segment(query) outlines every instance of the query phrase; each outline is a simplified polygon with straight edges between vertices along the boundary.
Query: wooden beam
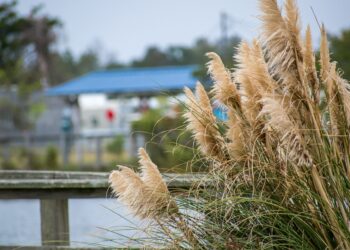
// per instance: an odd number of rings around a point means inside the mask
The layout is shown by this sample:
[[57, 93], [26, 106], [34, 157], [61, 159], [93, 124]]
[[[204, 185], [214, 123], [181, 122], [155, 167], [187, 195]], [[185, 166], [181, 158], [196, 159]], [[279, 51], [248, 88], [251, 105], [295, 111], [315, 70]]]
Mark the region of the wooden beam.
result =
[[40, 202], [41, 226], [41, 230], [42, 246], [48, 246], [52, 245], [57, 246], [69, 246], [70, 242], [69, 233], [69, 227], [68, 204], [68, 199], [41, 199]]
[[26, 188], [14, 188], [0, 189], [0, 199], [59, 199], [82, 198], [107, 198], [114, 197], [111, 192], [107, 187], [103, 188], [62, 188], [46, 189], [34, 188], [30, 189]]
[[[18, 199], [22, 198], [35, 199], [40, 199], [42, 247], [19, 247], [22, 249], [43, 249], [47, 250], [60, 249], [76, 249], [69, 246], [69, 229], [68, 198], [83, 198], [112, 197], [108, 183], [108, 177], [109, 173], [83, 172], [53, 171], [30, 171], [24, 170], [20, 171], [0, 170], [0, 199]], [[171, 192], [180, 192], [191, 187], [194, 183], [204, 185], [211, 185], [205, 179], [205, 175], [201, 174], [164, 174], [163, 176]], [[13, 249], [17, 247], [0, 246], [0, 250], [9, 249]]]
[[[21, 198], [38, 199], [51, 199], [82, 198], [101, 198], [112, 197], [110, 190], [108, 187], [108, 173], [76, 172], [54, 171], [0, 171], [0, 199], [17, 199]], [[198, 174], [164, 174], [163, 176], [168, 186], [171, 191], [181, 190], [190, 188], [193, 184], [198, 182], [203, 183], [204, 175]]]
[[127, 247], [129, 248], [123, 247], [81, 247], [61, 246], [0, 246], [0, 250], [12, 250], [16, 249], [21, 250], [116, 250], [118, 249], [137, 250], [142, 248], [132, 247]]

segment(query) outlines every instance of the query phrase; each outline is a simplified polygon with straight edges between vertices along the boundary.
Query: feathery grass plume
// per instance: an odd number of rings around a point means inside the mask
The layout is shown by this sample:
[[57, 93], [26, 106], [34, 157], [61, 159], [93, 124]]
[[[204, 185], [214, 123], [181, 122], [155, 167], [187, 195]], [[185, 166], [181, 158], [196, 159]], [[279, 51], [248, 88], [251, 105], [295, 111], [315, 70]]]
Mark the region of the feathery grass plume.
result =
[[261, 109], [261, 105], [260, 100], [263, 96], [267, 94], [269, 95], [277, 91], [279, 87], [269, 74], [267, 65], [265, 61], [261, 47], [257, 40], [254, 40], [251, 48], [246, 42], [242, 42], [239, 47], [235, 58], [237, 65], [235, 73], [235, 80], [241, 84], [241, 90], [242, 98], [244, 103], [243, 108], [247, 117], [251, 124], [257, 120], [257, 116]]
[[330, 64], [330, 71], [326, 80], [326, 90], [328, 101], [328, 108], [330, 120], [331, 138], [332, 138], [333, 146], [344, 159], [346, 172], [348, 177], [350, 177], [350, 135], [349, 131], [350, 125], [350, 98], [349, 85], [347, 81], [341, 78], [336, 70], [336, 63], [334, 62]]
[[[130, 183], [124, 180], [123, 176], [129, 171], [127, 167], [119, 166], [120, 170], [116, 171], [112, 171], [110, 175], [109, 176], [109, 184], [113, 191], [116, 196], [121, 197], [127, 190]], [[137, 181], [135, 182], [138, 182], [138, 178], [137, 176]]]
[[237, 53], [235, 57], [237, 64], [234, 76], [235, 81], [239, 83], [241, 87], [241, 91], [240, 92], [242, 96], [242, 109], [246, 118], [248, 119], [249, 123], [253, 126], [260, 109], [259, 101], [261, 97], [260, 91], [260, 84], [255, 85], [254, 83], [256, 83], [252, 77], [250, 70], [251, 62], [251, 51], [249, 45], [245, 42], [241, 42], [238, 48]]
[[139, 150], [139, 163], [141, 167], [141, 178], [143, 182], [148, 188], [152, 194], [149, 198], [151, 203], [155, 204], [164, 210], [173, 212], [177, 212], [177, 207], [174, 201], [170, 198], [171, 196], [168, 189], [166, 184], [163, 179], [159, 171], [157, 166], [153, 163], [146, 151], [142, 147]]
[[336, 63], [332, 62], [328, 73], [326, 72], [328, 76], [325, 82], [326, 86], [326, 92], [328, 100], [328, 109], [329, 111], [332, 135], [335, 136], [344, 136], [350, 134], [347, 132], [350, 125], [350, 97], [349, 86], [348, 82], [340, 77], [336, 69]]
[[299, 11], [295, 0], [286, 0], [285, 4], [286, 16], [285, 20], [287, 28], [289, 31], [290, 36], [293, 42], [293, 46], [295, 47], [295, 51], [297, 58], [297, 59], [302, 60], [302, 51], [300, 33], [301, 28], [300, 27], [300, 22]]
[[[278, 80], [287, 91], [291, 93], [291, 97], [299, 101], [307, 99], [307, 87], [300, 69], [303, 60], [298, 23], [299, 19], [298, 14], [294, 0], [287, 0], [286, 5], [287, 18], [283, 18], [276, 0], [260, 0], [260, 7], [263, 13], [261, 17], [262, 23], [262, 35], [261, 39], [265, 54], [267, 59], [267, 63], [272, 76]], [[302, 114], [303, 116], [308, 114]]]
[[[208, 69], [208, 73], [209, 73], [214, 82], [212, 91], [214, 95], [214, 98], [218, 100], [228, 108], [228, 129], [226, 135], [229, 140], [227, 147], [228, 151], [232, 157], [238, 161], [245, 159], [245, 154], [244, 154], [247, 141], [247, 133], [245, 133], [246, 127], [244, 128], [242, 113], [242, 109], [241, 98], [240, 94], [231, 76], [231, 73], [226, 69], [218, 55], [212, 52], [205, 54], [211, 59], [207, 65]], [[257, 105], [255, 104], [250, 107], [252, 109]], [[253, 110], [250, 110], [250, 114], [254, 112]], [[250, 119], [252, 122], [253, 118]]]
[[327, 35], [324, 25], [322, 25], [321, 34], [320, 54], [320, 60], [321, 74], [321, 78], [323, 82], [326, 82], [330, 68], [330, 62], [331, 64], [330, 58], [328, 46], [328, 42]]
[[320, 125], [318, 119], [319, 115], [315, 107], [314, 103], [310, 97], [310, 84], [307, 79], [304, 69], [302, 47], [300, 40], [299, 16], [297, 8], [294, 0], [287, 0], [285, 6], [287, 17], [283, 17], [276, 0], [261, 0], [261, 9], [263, 13], [261, 17], [263, 23], [261, 41], [263, 45], [270, 74], [280, 83], [284, 90], [291, 98], [290, 107], [285, 109], [290, 114], [298, 125], [303, 130], [299, 131], [310, 138], [307, 139], [313, 141], [312, 143], [318, 143], [316, 140], [320, 141], [320, 134], [314, 130], [315, 125], [318, 131]]
[[[350, 106], [349, 85], [347, 81], [341, 78], [336, 68], [336, 62], [331, 62], [328, 46], [327, 35], [324, 26], [322, 26], [322, 31], [320, 52], [321, 77], [325, 86], [326, 94], [328, 101], [328, 108], [330, 116], [331, 130], [332, 136], [342, 136], [348, 134], [347, 129], [350, 124]], [[342, 132], [342, 128], [346, 128]]]
[[262, 43], [265, 48], [265, 52], [267, 56], [270, 69], [273, 75], [280, 77], [279, 74], [282, 74], [289, 70], [290, 67], [294, 66], [295, 60], [292, 41], [288, 30], [285, 21], [282, 16], [276, 0], [261, 0], [260, 3], [260, 8], [262, 11], [261, 19], [262, 21]]
[[259, 101], [261, 99], [261, 95], [260, 95], [258, 86], [254, 85], [254, 82], [249, 75], [249, 72], [245, 69], [240, 69], [242, 70], [237, 70], [235, 76], [235, 80], [240, 83], [241, 89], [240, 91], [242, 96], [242, 109], [244, 116], [245, 117], [233, 117], [233, 118], [242, 120], [243, 118], [247, 119], [251, 127], [255, 127], [256, 119], [258, 115], [261, 108]]
[[210, 99], [204, 87], [201, 83], [198, 82], [196, 86], [196, 94], [198, 98], [198, 103], [203, 111], [204, 112], [210, 116], [210, 118], [209, 118], [212, 123], [212, 124], [216, 124], [216, 119], [212, 111], [212, 108]]
[[132, 211], [135, 215], [141, 218], [148, 218], [153, 216], [153, 204], [145, 204], [147, 195], [146, 187], [138, 175], [132, 170], [126, 167], [120, 166], [120, 171], [114, 171], [110, 174], [109, 181], [110, 185], [114, 192], [121, 202], [127, 205]]
[[330, 119], [331, 135], [335, 137], [340, 136], [341, 134], [340, 130], [343, 124], [341, 123], [345, 122], [340, 118], [344, 118], [341, 116], [342, 112], [341, 111], [342, 107], [341, 98], [337, 84], [336, 77], [337, 79], [336, 70], [336, 66], [335, 62], [330, 64], [329, 72], [325, 72], [325, 74], [329, 77], [327, 77], [325, 82], [326, 86], [326, 91], [328, 99], [328, 107]]
[[228, 69], [226, 69], [221, 59], [215, 52], [210, 52], [205, 55], [211, 59], [207, 64], [208, 72], [213, 80], [214, 82], [213, 88], [212, 92], [214, 93], [214, 98], [218, 100], [223, 104], [224, 104], [228, 107], [233, 107], [234, 109], [238, 108], [239, 110], [241, 104], [239, 103], [241, 102], [239, 94], [235, 84], [232, 80], [231, 73]]
[[[260, 100], [263, 92], [268, 91], [268, 89], [265, 85], [266, 81], [260, 81], [264, 79], [262, 79], [258, 68], [257, 67], [257, 62], [258, 58], [256, 58], [253, 49], [245, 42], [241, 42], [234, 57], [237, 64], [235, 69], [234, 78], [236, 82], [240, 84], [240, 91], [242, 102], [242, 109], [243, 113], [242, 117], [235, 118], [235, 120], [243, 120], [247, 119], [249, 123], [251, 128], [252, 133], [254, 130], [255, 135], [261, 133], [255, 131], [258, 127], [259, 121], [257, 118], [261, 108]], [[228, 133], [232, 135], [236, 133]], [[243, 122], [238, 122], [243, 125]], [[249, 128], [245, 128], [246, 131]], [[250, 133], [247, 133], [246, 137]]]
[[348, 128], [350, 127], [350, 86], [348, 81], [342, 78], [336, 70], [336, 68], [335, 67], [332, 71], [331, 69], [331, 78], [335, 78], [336, 80], [340, 95], [341, 95], [343, 108], [345, 110], [343, 110], [346, 120], [347, 124], [344, 125]]
[[[337, 70], [335, 62], [331, 62], [325, 31], [323, 27], [320, 53], [321, 77], [317, 75], [310, 28], [306, 30], [305, 41], [301, 43], [298, 10], [294, 0], [285, 0], [286, 16], [282, 16], [276, 0], [260, 0], [263, 26], [261, 40], [252, 43], [242, 42], [239, 47], [232, 79], [230, 73], [216, 54], [209, 53], [209, 72], [214, 81], [213, 93], [228, 109], [227, 126], [216, 120], [211, 107], [211, 101], [202, 85], [197, 84], [196, 97], [188, 87], [184, 90], [188, 100], [186, 118], [197, 145], [210, 166], [226, 166], [222, 168], [212, 167], [205, 177], [209, 185], [195, 185], [188, 191], [176, 198], [176, 209], [170, 209], [170, 196], [156, 166], [152, 162], [144, 150], [140, 150], [141, 177], [131, 170], [124, 168], [111, 174], [110, 182], [117, 195], [139, 215], [149, 218], [155, 217], [163, 232], [156, 234], [157, 241], [163, 237], [165, 242], [180, 248], [209, 249], [350, 249], [350, 131], [350, 86]], [[325, 108], [319, 103], [320, 79], [325, 91]], [[331, 120], [331, 129], [320, 119]]]
[[209, 97], [208, 97], [204, 88], [199, 82], [196, 87], [196, 93], [198, 96], [198, 101], [190, 89], [186, 88], [185, 87], [184, 91], [188, 99], [187, 106], [188, 111], [184, 115], [187, 121], [187, 128], [194, 133], [193, 134], [198, 146], [203, 154], [225, 163], [227, 157], [225, 147], [225, 143], [223, 138], [219, 131], [215, 116], [212, 111]]
[[295, 162], [297, 166], [312, 166], [312, 160], [311, 156], [306, 147], [306, 143], [301, 135], [297, 126], [291, 119], [286, 111], [283, 107], [285, 106], [284, 102], [283, 97], [279, 98], [275, 96], [271, 97], [264, 97], [262, 100], [263, 107], [260, 114], [262, 116], [267, 116], [267, 121], [266, 125], [268, 125], [274, 129], [277, 133], [279, 138], [280, 153], [279, 158], [283, 161], [287, 162], [290, 161]]
[[160, 194], [169, 194], [169, 192], [167, 186], [162, 177], [157, 167], [152, 161], [146, 151], [142, 148], [140, 148], [139, 151], [139, 163], [141, 167], [141, 171], [142, 175], [141, 178], [146, 185], [150, 187], [153, 187], [153, 191]]
[[312, 42], [312, 38], [310, 26], [308, 24], [306, 31], [306, 33], [304, 45], [304, 66], [307, 78], [308, 82], [309, 81], [312, 94], [313, 98], [315, 104], [318, 105], [320, 101], [320, 85], [315, 64], [315, 58], [313, 50]]
[[247, 146], [249, 145], [248, 140], [249, 140], [248, 136], [249, 136], [247, 132], [244, 130], [248, 130], [247, 127], [244, 127], [243, 123], [241, 118], [237, 117], [237, 116], [231, 109], [228, 113], [228, 119], [227, 123], [228, 125], [228, 129], [226, 135], [229, 140], [230, 140], [227, 144], [228, 151], [230, 155], [234, 160], [238, 162], [242, 162], [247, 160]]
[[303, 84], [302, 91], [305, 96], [303, 96], [304, 98], [308, 96], [307, 93], [307, 88], [306, 84], [302, 70], [302, 64], [304, 59], [303, 56], [302, 42], [300, 29], [300, 20], [298, 8], [295, 0], [286, 0], [285, 5], [286, 17], [284, 18], [288, 32], [294, 54], [294, 66], [292, 63], [290, 70], [295, 70], [291, 78], [300, 81], [301, 86]]
[[[268, 145], [266, 145], [266, 149], [271, 152], [272, 142], [268, 136], [267, 130], [264, 130], [264, 120], [258, 117], [262, 107], [261, 100], [262, 96], [271, 95], [279, 92], [279, 86], [271, 76], [268, 71], [268, 67], [265, 61], [261, 47], [258, 41], [254, 39], [252, 46], [249, 46], [247, 42], [242, 42], [239, 47], [235, 56], [235, 60], [237, 64], [235, 72], [235, 80], [241, 85], [242, 105], [243, 112], [250, 125], [249, 129], [245, 126], [237, 130], [233, 124], [238, 123], [235, 121], [230, 121], [228, 133], [229, 138], [237, 138], [238, 134], [243, 139], [239, 140], [236, 139], [237, 143], [230, 144], [231, 151], [241, 153], [240, 157], [234, 157], [237, 159], [247, 159], [248, 154], [245, 148], [250, 148], [257, 144], [258, 140], [269, 141]], [[239, 121], [241, 119], [234, 119]], [[242, 122], [239, 123], [243, 126]]]
[[272, 94], [276, 92], [279, 92], [279, 86], [271, 76], [268, 70], [268, 66], [265, 60], [261, 46], [258, 40], [254, 39], [252, 44], [251, 51], [251, 58], [249, 66], [250, 67], [252, 68], [252, 77], [256, 82], [258, 86], [261, 85], [261, 91], [263, 97], [265, 93]]
[[145, 150], [141, 148], [139, 151], [141, 170], [141, 177], [129, 168], [120, 166], [120, 170], [112, 171], [109, 177], [109, 183], [117, 197], [132, 210], [135, 215], [143, 219], [146, 218], [157, 218], [177, 212], [177, 207], [174, 201], [173, 201], [165, 183], [157, 167], [150, 159]]

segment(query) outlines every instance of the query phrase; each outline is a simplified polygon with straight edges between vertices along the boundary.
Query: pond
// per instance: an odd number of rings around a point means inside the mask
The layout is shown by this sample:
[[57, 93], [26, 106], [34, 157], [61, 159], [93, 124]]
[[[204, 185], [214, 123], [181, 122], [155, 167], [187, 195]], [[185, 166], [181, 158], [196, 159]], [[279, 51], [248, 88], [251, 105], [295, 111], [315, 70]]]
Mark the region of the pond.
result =
[[[142, 234], [136, 228], [145, 228], [145, 222], [142, 223], [136, 219], [132, 217], [128, 210], [115, 199], [110, 199], [104, 198], [102, 199], [69, 199], [69, 206], [70, 236], [71, 246], [81, 247], [82, 246], [116, 246], [123, 242], [126, 244], [127, 238], [123, 236], [132, 237], [138, 237]], [[40, 220], [40, 200], [0, 200], [0, 246], [21, 245], [27, 245], [36, 246], [41, 245]]]

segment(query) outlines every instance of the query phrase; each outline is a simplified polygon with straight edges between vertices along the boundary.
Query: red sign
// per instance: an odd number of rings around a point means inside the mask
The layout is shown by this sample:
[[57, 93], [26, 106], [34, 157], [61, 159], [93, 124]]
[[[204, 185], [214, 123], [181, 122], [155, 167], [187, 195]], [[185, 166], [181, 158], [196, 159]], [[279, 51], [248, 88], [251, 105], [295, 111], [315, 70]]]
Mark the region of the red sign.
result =
[[106, 119], [111, 122], [115, 119], [115, 112], [111, 109], [107, 109], [105, 115], [106, 113]]

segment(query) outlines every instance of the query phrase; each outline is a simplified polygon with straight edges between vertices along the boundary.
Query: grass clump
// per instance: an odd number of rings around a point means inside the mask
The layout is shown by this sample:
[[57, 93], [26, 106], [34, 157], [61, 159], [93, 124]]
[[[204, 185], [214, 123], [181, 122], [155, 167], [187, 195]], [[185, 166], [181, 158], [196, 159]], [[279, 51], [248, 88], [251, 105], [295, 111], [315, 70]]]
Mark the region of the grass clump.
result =
[[[323, 26], [321, 32], [320, 61], [316, 62], [312, 46], [310, 27], [302, 37], [298, 11], [295, 0], [286, 0], [282, 14], [276, 0], [260, 0], [262, 31], [258, 39], [251, 43], [241, 42], [235, 57], [237, 67], [233, 71], [226, 69], [218, 55], [209, 52], [208, 70], [215, 84], [209, 96], [199, 82], [194, 95], [190, 89], [185, 89], [188, 102], [185, 116], [188, 126], [209, 169], [204, 185], [195, 185], [186, 193], [174, 198], [167, 190], [155, 165], [144, 160], [145, 155], [141, 156], [141, 175], [130, 173], [128, 178], [113, 178], [127, 174], [125, 167], [111, 174], [110, 181], [112, 188], [137, 215], [155, 222], [154, 233], [146, 240], [176, 248], [209, 249], [350, 249], [350, 203], [350, 144], [350, 95], [348, 82], [342, 78], [329, 54], [326, 33]], [[228, 122], [217, 121], [213, 115], [211, 103], [215, 99], [227, 109]], [[320, 73], [316, 70], [318, 62], [320, 66]], [[151, 176], [158, 181], [151, 181]]]

